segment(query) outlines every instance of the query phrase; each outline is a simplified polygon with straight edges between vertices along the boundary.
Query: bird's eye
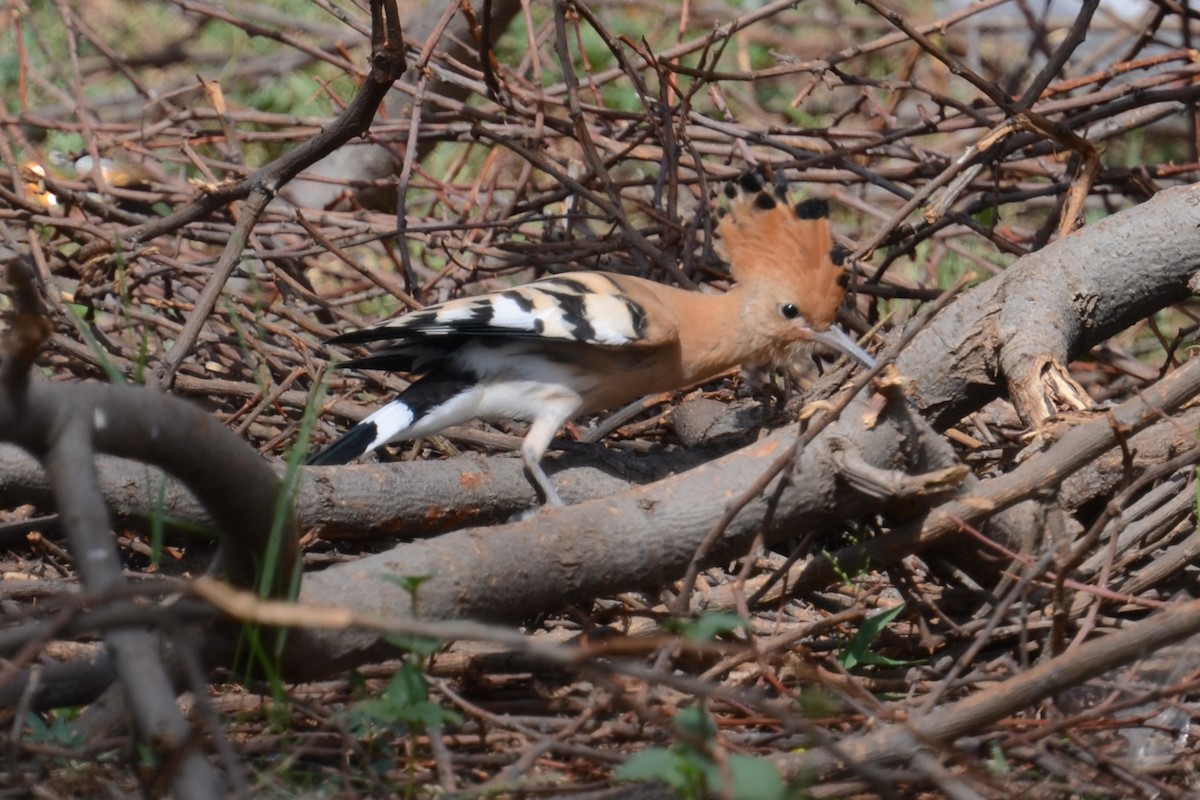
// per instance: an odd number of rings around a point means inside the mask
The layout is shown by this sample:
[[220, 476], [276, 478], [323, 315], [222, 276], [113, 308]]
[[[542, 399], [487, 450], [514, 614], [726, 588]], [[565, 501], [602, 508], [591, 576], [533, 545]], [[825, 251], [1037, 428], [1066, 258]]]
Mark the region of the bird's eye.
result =
[[796, 305], [791, 303], [785, 303], [780, 306], [780, 312], [786, 319], [795, 319], [800, 316], [800, 312]]

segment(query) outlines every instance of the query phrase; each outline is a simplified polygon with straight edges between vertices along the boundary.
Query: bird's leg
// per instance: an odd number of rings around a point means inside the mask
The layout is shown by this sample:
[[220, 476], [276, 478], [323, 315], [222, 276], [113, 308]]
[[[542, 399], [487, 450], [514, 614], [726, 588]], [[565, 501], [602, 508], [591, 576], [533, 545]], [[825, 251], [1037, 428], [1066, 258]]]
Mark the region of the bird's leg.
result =
[[577, 397], [551, 399], [547, 398], [541, 414], [533, 419], [522, 444], [521, 452], [527, 473], [541, 494], [545, 505], [560, 506], [564, 504], [540, 463], [554, 436], [561, 426], [578, 412], [580, 404]]
[[550, 479], [541, 466], [540, 462], [530, 457], [529, 452], [525, 452], [523, 447], [523, 459], [527, 473], [541, 494], [545, 505], [554, 506], [560, 506], [564, 505]]

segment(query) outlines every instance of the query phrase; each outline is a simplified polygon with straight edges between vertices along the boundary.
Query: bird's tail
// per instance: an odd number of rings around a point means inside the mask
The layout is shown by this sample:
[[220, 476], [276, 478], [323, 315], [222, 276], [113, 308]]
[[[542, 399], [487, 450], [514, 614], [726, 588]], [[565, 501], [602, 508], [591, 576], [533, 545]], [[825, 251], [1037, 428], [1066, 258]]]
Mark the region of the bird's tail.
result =
[[475, 415], [469, 393], [477, 387], [477, 377], [470, 374], [444, 369], [417, 380], [394, 399], [351, 428], [328, 447], [312, 456], [305, 463], [310, 466], [341, 465], [352, 461], [368, 452], [391, 442], [431, 434], [449, 425], [464, 423]]
[[414, 410], [402, 396], [380, 408], [347, 431], [329, 446], [310, 457], [305, 463], [310, 466], [324, 466], [345, 464], [386, 443], [398, 438], [414, 423]]

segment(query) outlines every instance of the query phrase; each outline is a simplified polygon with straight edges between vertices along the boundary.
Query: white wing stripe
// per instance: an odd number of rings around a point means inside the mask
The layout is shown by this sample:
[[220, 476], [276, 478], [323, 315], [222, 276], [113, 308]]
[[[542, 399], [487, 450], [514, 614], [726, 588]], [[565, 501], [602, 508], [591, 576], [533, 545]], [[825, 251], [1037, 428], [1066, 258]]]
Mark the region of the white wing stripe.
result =
[[592, 339], [599, 343], [609, 345], [622, 345], [638, 338], [633, 328], [633, 321], [628, 303], [624, 298], [607, 295], [592, 295], [585, 297], [585, 312], [594, 332]]
[[478, 303], [474, 302], [462, 305], [454, 304], [449, 304], [439, 309], [436, 318], [438, 324], [451, 323], [470, 319], [474, 313]]
[[492, 300], [493, 314], [491, 324], [505, 329], [528, 330], [534, 330], [534, 318], [529, 311], [523, 308], [512, 298], [501, 295]]

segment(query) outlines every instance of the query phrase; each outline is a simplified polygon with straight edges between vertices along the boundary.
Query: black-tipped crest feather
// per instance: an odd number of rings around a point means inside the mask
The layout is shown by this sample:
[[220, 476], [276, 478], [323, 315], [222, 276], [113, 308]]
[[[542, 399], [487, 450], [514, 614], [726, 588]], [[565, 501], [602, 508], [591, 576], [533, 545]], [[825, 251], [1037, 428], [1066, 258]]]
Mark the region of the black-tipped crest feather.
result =
[[764, 180], [762, 174], [756, 169], [745, 172], [739, 177], [738, 181], [743, 190], [748, 193], [752, 193], [760, 191], [764, 185]]
[[819, 198], [813, 198], [799, 202], [795, 207], [795, 212], [798, 218], [808, 220], [825, 218], [829, 216], [829, 205], [827, 200]]

